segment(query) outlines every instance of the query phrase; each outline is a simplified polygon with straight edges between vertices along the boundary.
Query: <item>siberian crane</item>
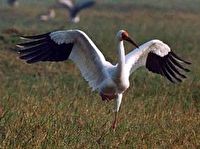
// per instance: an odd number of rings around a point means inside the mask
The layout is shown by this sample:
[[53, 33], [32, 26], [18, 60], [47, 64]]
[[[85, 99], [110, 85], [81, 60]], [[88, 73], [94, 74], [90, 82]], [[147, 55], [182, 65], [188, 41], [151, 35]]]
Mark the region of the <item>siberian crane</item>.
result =
[[[186, 64], [190, 64], [190, 62], [186, 61], [179, 57], [172, 51], [168, 45], [159, 40], [151, 40], [139, 46], [130, 38], [126, 30], [121, 30], [117, 33], [116, 37], [117, 43], [117, 52], [118, 62], [114, 65], [107, 61], [104, 56], [97, 47], [94, 43], [83, 31], [77, 30], [63, 30], [61, 31], [56, 31], [34, 36], [23, 36], [22, 38], [26, 40], [26, 42], [18, 44], [18, 50], [20, 59], [24, 60], [28, 63], [51, 61], [57, 62], [60, 61], [64, 61], [68, 59], [72, 60], [76, 64], [85, 80], [88, 81], [89, 85], [92, 89], [97, 91], [103, 100], [109, 100], [114, 99], [116, 104], [115, 107], [115, 115], [113, 123], [111, 128], [115, 128], [117, 123], [117, 117], [120, 106], [122, 101], [123, 93], [130, 87], [129, 78], [132, 73], [140, 67], [144, 66], [148, 70], [154, 73], [160, 74], [166, 78], [170, 81], [174, 83], [181, 82], [185, 78], [184, 71], [186, 72], [190, 71], [185, 67]], [[133, 44], [136, 48], [126, 55], [125, 54], [124, 41], [127, 41]]]

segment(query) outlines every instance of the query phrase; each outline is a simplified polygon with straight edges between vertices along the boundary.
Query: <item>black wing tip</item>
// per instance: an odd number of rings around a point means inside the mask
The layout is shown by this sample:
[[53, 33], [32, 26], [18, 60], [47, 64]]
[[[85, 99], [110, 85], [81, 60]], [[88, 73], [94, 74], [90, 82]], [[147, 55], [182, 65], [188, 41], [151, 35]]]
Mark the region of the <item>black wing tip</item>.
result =
[[189, 72], [192, 71], [186, 68], [184, 70], [187, 72]]
[[186, 64], [191, 65], [192, 63], [188, 61], [187, 62], [185, 61]]
[[154, 53], [150, 52], [148, 55], [147, 59], [146, 66], [148, 70], [153, 72], [156, 73], [161, 74], [163, 76], [173, 84], [180, 83], [184, 80], [182, 79], [188, 78], [177, 69], [181, 69], [186, 72], [187, 72], [191, 71], [189, 69], [185, 68], [180, 64], [182, 61], [174, 57], [169, 53], [169, 54], [163, 57], [161, 57], [158, 55]]
[[166, 77], [168, 81], [169, 80], [171, 83], [176, 84], [183, 82], [183, 80], [179, 78], [175, 77], [177, 78], [171, 76], [171, 75], [168, 74], [169, 76], [164, 75], [165, 79]]
[[55, 62], [67, 60], [72, 50], [74, 43], [68, 43], [58, 44], [51, 39], [50, 37], [50, 33], [47, 33], [45, 34], [33, 36], [22, 36], [22, 37], [27, 39], [28, 37], [28, 41], [23, 42], [25, 43], [20, 43], [15, 46], [17, 46], [17, 50], [19, 55], [19, 59], [21, 59], [25, 61], [26, 63], [30, 64], [35, 63], [41, 61], [55, 61]]
[[191, 65], [192, 63], [188, 61], [184, 60], [184, 62], [182, 59], [182, 62], [188, 65]]
[[178, 56], [172, 51], [171, 50], [170, 55], [171, 55], [180, 61], [186, 64], [191, 65], [192, 63], [188, 61], [184, 60]]
[[186, 78], [186, 76], [179, 71], [168, 58], [169, 57], [166, 57], [164, 58], [167, 66], [175, 73], [182, 78]]
[[186, 79], [187, 77], [185, 75], [181, 74], [182, 75], [178, 74], [182, 79]]
[[47, 32], [47, 33], [35, 35], [27, 36], [24, 35], [20, 36], [20, 39], [25, 40], [37, 40], [48, 37], [52, 32]]
[[[183, 62], [183, 61], [176, 58], [170, 54], [169, 57], [170, 61], [177, 67], [180, 69], [185, 70], [183, 71], [189, 72], [190, 70], [186, 68], [179, 62], [180, 61]], [[176, 60], [180, 60], [178, 61]], [[184, 63], [185, 63], [186, 62], [184, 62]]]
[[[172, 52], [170, 52], [172, 53], [168, 55], [167, 60], [166, 59], [168, 66], [173, 70], [171, 71], [175, 72], [175, 77], [173, 78], [180, 82], [182, 82], [182, 79], [188, 78], [187, 77], [175, 68], [175, 66], [180, 69], [181, 69], [186, 72], [190, 72], [190, 70], [182, 66], [177, 60], [178, 60], [186, 64], [190, 64], [190, 62], [188, 62], [184, 60], [183, 60], [176, 55]], [[181, 79], [177, 77], [177, 74], [180, 78], [181, 76]]]
[[171, 82], [175, 84], [178, 82], [176, 81], [180, 82], [181, 80], [174, 75], [176, 74], [172, 73], [172, 75], [170, 72], [173, 72], [171, 71], [169, 72], [169, 68], [168, 70], [167, 67], [166, 67], [161, 63], [165, 63], [160, 61], [162, 60], [159, 60], [161, 65], [162, 65], [161, 68], [163, 76], [164, 76]]
[[[16, 45], [17, 49], [16, 49], [19, 55], [19, 59], [23, 60], [27, 63], [29, 64], [34, 63], [33, 61], [32, 63], [32, 58], [36, 56], [37, 55], [33, 55], [31, 59], [31, 54], [32, 54], [37, 51], [35, 50], [40, 50], [41, 45], [42, 46], [46, 46], [45, 45], [47, 42], [49, 38], [49, 36], [51, 32], [48, 32], [48, 33], [36, 35], [30, 36], [20, 36], [20, 39], [25, 40], [27, 41], [20, 43]], [[36, 62], [38, 61], [34, 61]]]

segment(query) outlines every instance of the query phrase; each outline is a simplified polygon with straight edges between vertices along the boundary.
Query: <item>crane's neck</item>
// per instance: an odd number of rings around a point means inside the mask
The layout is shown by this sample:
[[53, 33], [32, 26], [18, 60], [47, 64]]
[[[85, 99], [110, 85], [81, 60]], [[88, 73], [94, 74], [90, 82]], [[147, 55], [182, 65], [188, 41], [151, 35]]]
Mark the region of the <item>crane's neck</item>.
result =
[[118, 56], [118, 61], [117, 72], [117, 76], [121, 76], [124, 72], [125, 66], [125, 53], [123, 41], [119, 41], [117, 49], [118, 54], [117, 52]]

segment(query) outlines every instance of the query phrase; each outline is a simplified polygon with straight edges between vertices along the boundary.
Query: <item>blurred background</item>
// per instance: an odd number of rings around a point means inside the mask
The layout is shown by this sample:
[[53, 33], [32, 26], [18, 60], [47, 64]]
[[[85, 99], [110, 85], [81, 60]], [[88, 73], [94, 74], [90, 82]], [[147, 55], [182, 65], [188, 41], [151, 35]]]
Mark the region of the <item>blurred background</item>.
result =
[[[80, 22], [76, 23], [69, 22], [69, 12], [65, 9], [55, 8], [55, 17], [46, 21], [41, 21], [40, 16], [46, 13], [57, 2], [54, 0], [18, 0], [19, 4], [16, 7], [8, 5], [7, 0], [1, 0], [0, 3], [0, 148], [7, 148], [113, 148], [200, 148], [200, 142], [200, 54], [199, 50], [200, 30], [200, 0], [194, 0], [110, 0], [97, 0], [94, 6], [80, 12]], [[112, 115], [113, 101], [109, 102], [103, 102], [96, 92], [92, 92], [87, 83], [80, 75], [79, 71], [72, 62], [50, 63], [40, 63], [29, 65], [19, 60], [15, 45], [21, 42], [19, 35], [31, 35], [40, 34], [61, 29], [80, 29], [87, 33], [109, 61], [116, 63], [116, 50], [115, 35], [118, 30], [123, 29], [127, 30], [131, 36], [133, 36], [139, 45], [152, 39], [160, 39], [169, 45], [176, 53], [192, 63], [188, 77], [183, 83], [175, 85], [169, 82], [164, 78], [158, 75], [148, 72], [144, 69], [140, 69], [131, 76], [131, 85], [124, 98], [119, 116], [120, 120], [117, 130], [114, 132], [108, 129], [112, 122]], [[126, 43], [126, 53], [130, 52], [133, 47]], [[83, 0], [77, 0], [76, 3], [83, 2]]]

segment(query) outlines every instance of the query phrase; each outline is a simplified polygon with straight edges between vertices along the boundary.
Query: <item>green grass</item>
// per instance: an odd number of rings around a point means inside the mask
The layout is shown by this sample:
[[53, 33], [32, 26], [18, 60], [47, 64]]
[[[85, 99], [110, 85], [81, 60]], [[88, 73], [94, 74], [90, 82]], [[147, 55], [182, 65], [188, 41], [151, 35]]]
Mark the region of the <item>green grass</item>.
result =
[[[154, 0], [148, 1], [127, 1], [122, 4], [116, 3], [115, 4], [102, 2], [90, 11], [81, 12], [81, 22], [75, 25], [67, 23], [66, 14], [62, 10], [58, 10], [56, 19], [48, 22], [39, 22], [37, 16], [45, 11], [45, 7], [37, 7], [32, 8], [28, 2], [13, 10], [7, 7], [0, 6], [0, 98], [0, 142], [1, 148], [189, 148], [200, 148], [200, 142], [200, 61], [199, 42], [200, 32], [199, 28], [200, 24], [200, 12], [196, 7], [200, 5], [199, 1], [190, 2], [189, 0], [158, 1]], [[60, 28], [67, 29], [73, 29], [77, 28], [85, 31], [92, 39], [109, 61], [116, 62], [115, 34], [120, 29], [127, 29], [138, 43], [142, 43], [154, 38], [157, 38], [169, 44], [174, 51], [186, 59], [192, 62], [191, 72], [187, 74], [188, 78], [183, 83], [176, 85], [170, 83], [165, 79], [158, 75], [147, 72], [145, 69], [141, 69], [134, 73], [130, 78], [131, 86], [125, 94], [119, 116], [120, 122], [115, 132], [110, 129], [113, 118], [113, 114], [112, 110], [114, 102], [103, 102], [96, 92], [92, 92], [73, 63], [69, 62], [61, 63], [39, 63], [31, 65], [26, 64], [18, 59], [16, 52], [13, 52], [15, 45], [20, 42], [18, 35], [23, 34], [30, 35], [39, 33], [43, 33]], [[130, 51], [132, 47], [126, 43], [127, 51]], [[36, 1], [31, 1], [32, 5], [37, 4]], [[44, 1], [39, 3], [44, 6]]]

